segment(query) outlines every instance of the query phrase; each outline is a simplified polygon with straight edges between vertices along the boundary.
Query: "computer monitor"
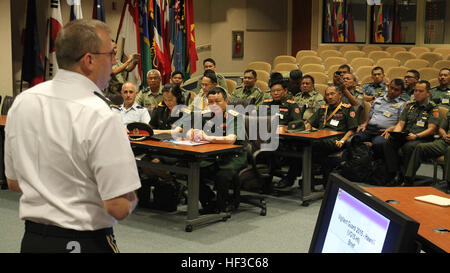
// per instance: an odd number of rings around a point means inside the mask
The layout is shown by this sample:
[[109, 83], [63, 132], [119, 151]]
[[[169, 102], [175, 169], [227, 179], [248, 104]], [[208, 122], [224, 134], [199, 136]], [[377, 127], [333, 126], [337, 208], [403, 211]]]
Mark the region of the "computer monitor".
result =
[[316, 224], [309, 251], [311, 253], [384, 253], [415, 252], [417, 248], [415, 244], [415, 240], [419, 226], [419, 223], [377, 198], [338, 174], [331, 173]]

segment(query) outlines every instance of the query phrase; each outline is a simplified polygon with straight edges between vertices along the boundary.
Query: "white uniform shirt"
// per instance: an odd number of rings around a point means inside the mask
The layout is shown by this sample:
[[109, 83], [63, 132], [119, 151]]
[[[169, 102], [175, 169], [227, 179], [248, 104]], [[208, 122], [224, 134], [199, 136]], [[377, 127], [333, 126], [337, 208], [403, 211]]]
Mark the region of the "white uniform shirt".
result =
[[134, 103], [128, 110], [126, 109], [125, 108], [123, 104], [120, 107], [120, 111], [123, 123], [126, 125], [133, 122], [140, 122], [149, 124], [150, 120], [150, 116], [148, 111], [146, 107], [141, 106], [136, 103]]
[[117, 222], [104, 208], [103, 200], [108, 200], [138, 189], [140, 185], [136, 164], [121, 116], [111, 110], [105, 102], [94, 94], [94, 91], [102, 93], [93, 82], [81, 74], [60, 69], [54, 79], [40, 84], [20, 94], [8, 112], [5, 134], [5, 172], [8, 179], [17, 180], [23, 193], [20, 199], [19, 215], [21, 219], [78, 230], [95, 230], [112, 226]]

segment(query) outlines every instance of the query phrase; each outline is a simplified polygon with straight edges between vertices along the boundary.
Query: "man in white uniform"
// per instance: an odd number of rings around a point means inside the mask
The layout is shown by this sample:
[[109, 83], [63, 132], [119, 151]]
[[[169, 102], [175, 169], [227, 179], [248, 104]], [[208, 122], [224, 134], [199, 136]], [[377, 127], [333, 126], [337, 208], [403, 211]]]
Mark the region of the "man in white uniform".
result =
[[60, 69], [53, 80], [42, 83], [18, 95], [8, 114], [5, 130], [5, 171], [9, 188], [21, 193], [19, 213], [21, 219], [25, 220], [25, 233], [22, 241], [21, 252], [118, 252], [113, 233], [112, 226], [129, 215], [136, 206], [137, 199], [134, 191], [141, 186], [134, 157], [120, 115], [110, 109], [101, 94], [101, 90], [108, 87], [112, 66], [116, 63], [108, 25], [96, 20], [76, 20], [70, 22], [59, 32], [56, 42], [56, 54]]
[[135, 101], [137, 94], [134, 84], [130, 82], [127, 82], [122, 85], [121, 93], [124, 103], [120, 107], [120, 111], [122, 118], [123, 123], [126, 125], [130, 123], [135, 122], [150, 123], [150, 116], [148, 111], [145, 107], [138, 105]]

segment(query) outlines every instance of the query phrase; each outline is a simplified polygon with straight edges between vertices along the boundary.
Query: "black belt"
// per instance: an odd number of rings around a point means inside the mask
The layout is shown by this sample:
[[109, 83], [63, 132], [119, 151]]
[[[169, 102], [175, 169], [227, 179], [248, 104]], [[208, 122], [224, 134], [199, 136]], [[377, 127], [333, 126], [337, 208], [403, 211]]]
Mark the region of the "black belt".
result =
[[35, 233], [46, 236], [47, 235], [58, 237], [84, 238], [89, 238], [100, 237], [113, 234], [113, 228], [107, 228], [91, 231], [78, 231], [76, 230], [63, 228], [51, 225], [47, 225], [33, 222], [26, 219], [25, 224], [25, 231], [28, 232]]

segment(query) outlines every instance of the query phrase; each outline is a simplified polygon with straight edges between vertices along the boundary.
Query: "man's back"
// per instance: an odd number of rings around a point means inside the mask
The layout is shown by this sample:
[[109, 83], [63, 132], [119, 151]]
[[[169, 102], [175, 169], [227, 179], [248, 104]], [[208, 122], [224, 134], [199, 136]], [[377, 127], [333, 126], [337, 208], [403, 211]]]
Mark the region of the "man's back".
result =
[[115, 222], [114, 218], [107, 213], [102, 200], [107, 200], [138, 188], [140, 184], [133, 155], [120, 116], [110, 110], [106, 103], [95, 95], [94, 91], [101, 92], [96, 85], [80, 74], [60, 69], [54, 80], [43, 83], [19, 95], [9, 112], [5, 131], [6, 137], [5, 163], [7, 177], [18, 180], [23, 193], [20, 209], [20, 218], [77, 230], [94, 230], [112, 226]]

